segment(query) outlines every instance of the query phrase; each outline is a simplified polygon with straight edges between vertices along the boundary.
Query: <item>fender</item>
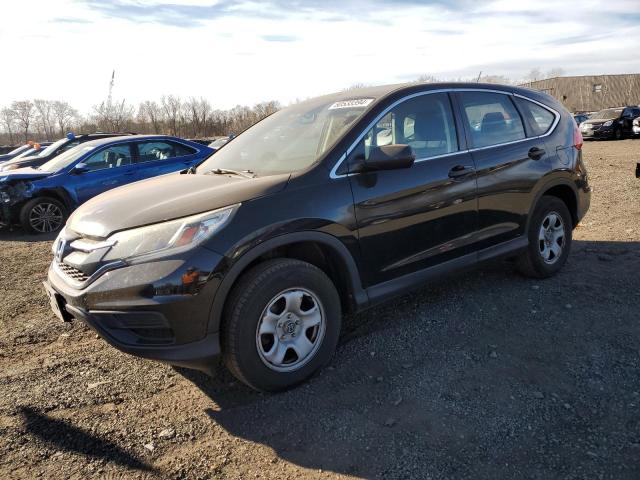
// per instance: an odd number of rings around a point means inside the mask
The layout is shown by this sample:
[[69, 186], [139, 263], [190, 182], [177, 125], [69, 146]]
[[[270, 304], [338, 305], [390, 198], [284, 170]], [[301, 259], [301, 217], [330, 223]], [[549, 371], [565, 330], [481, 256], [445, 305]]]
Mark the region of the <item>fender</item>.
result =
[[40, 192], [38, 196], [43, 196], [52, 195], [61, 199], [63, 203], [68, 210], [68, 213], [71, 214], [74, 209], [78, 206], [76, 199], [63, 187], [59, 187], [57, 188], [51, 188], [47, 189], [45, 188]]
[[329, 234], [315, 231], [305, 231], [281, 235], [270, 239], [254, 247], [241, 256], [225, 273], [215, 295], [209, 316], [208, 333], [219, 331], [223, 311], [226, 300], [231, 289], [241, 274], [250, 263], [264, 254], [278, 247], [305, 241], [310, 241], [323, 244], [330, 248], [339, 256], [346, 268], [351, 295], [358, 310], [366, 308], [369, 303], [368, 295], [362, 287], [359, 271], [354, 259], [345, 245], [335, 237]]
[[545, 192], [554, 187], [559, 186], [566, 186], [570, 187], [572, 191], [577, 203], [578, 199], [578, 190], [572, 178], [567, 176], [554, 176], [554, 177], [538, 184], [536, 188], [536, 192], [533, 198], [527, 217], [525, 232], [529, 232], [529, 224], [534, 210], [538, 202]]

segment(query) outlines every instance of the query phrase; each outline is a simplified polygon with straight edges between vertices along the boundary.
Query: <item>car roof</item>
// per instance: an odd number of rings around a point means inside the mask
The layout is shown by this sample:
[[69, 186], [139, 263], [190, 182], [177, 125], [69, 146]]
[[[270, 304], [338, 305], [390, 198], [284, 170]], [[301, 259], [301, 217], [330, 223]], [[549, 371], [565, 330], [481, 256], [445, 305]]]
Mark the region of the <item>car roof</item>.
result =
[[138, 141], [150, 139], [163, 139], [177, 141], [189, 144], [193, 144], [193, 142], [172, 136], [164, 135], [123, 135], [119, 136], [105, 137], [81, 143], [84, 146], [91, 146], [98, 147], [106, 144], [123, 142], [130, 141]]
[[508, 85], [488, 83], [464, 82], [452, 82], [420, 83], [414, 82], [412, 83], [391, 84], [387, 85], [353, 88], [309, 99], [302, 103], [308, 102], [318, 103], [323, 102], [327, 103], [362, 98], [372, 98], [377, 102], [386, 97], [395, 94], [401, 94], [405, 91], [408, 93], [413, 92], [435, 90], [476, 89], [483, 90], [497, 90], [510, 93], [516, 93], [524, 96], [536, 98], [545, 98], [549, 102], [556, 103], [556, 101], [549, 95], [539, 91], [523, 87]]

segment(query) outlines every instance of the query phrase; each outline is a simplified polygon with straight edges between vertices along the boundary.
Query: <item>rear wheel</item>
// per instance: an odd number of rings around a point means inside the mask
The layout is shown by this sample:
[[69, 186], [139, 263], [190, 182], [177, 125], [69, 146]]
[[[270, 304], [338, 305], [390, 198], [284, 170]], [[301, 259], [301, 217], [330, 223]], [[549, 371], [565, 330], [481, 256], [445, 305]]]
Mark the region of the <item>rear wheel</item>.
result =
[[67, 214], [64, 205], [56, 199], [47, 197], [33, 199], [26, 203], [23, 207], [20, 213], [20, 221], [23, 227], [27, 232], [37, 234], [42, 234], [55, 232], [61, 229], [65, 222]]
[[261, 263], [243, 275], [231, 293], [223, 321], [222, 334], [223, 354], [226, 366], [238, 379], [257, 390], [270, 391], [284, 390], [307, 379], [330, 359], [336, 347], [340, 330], [341, 318], [340, 300], [334, 285], [324, 272], [308, 263], [292, 259], [276, 259]]
[[528, 234], [529, 243], [527, 249], [519, 256], [517, 264], [519, 269], [524, 275], [536, 278], [544, 278], [554, 275], [562, 268], [569, 254], [572, 240], [572, 219], [566, 204], [556, 197], [548, 196], [543, 196], [539, 201], [531, 218]]

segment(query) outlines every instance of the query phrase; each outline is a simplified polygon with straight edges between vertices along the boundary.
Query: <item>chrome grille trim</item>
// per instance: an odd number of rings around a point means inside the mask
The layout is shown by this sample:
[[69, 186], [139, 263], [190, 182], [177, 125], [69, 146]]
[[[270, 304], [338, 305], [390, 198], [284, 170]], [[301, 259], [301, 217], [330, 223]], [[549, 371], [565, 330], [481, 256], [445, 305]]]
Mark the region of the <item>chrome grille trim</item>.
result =
[[[56, 274], [62, 278], [65, 282], [74, 288], [79, 289], [83, 289], [92, 283], [105, 273], [112, 270], [126, 266], [126, 262], [120, 260], [108, 263], [104, 265], [94, 272], [92, 275], [88, 276], [76, 268], [54, 260], [52, 264], [52, 267]], [[73, 273], [74, 271], [79, 273]], [[71, 274], [67, 272], [72, 272]]]

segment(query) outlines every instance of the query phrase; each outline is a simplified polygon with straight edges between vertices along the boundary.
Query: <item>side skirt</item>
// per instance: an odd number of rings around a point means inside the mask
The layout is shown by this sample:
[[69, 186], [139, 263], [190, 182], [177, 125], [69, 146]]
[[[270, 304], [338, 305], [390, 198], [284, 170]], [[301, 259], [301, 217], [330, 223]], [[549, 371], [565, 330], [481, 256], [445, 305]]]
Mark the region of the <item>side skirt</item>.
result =
[[435, 265], [426, 269], [411, 273], [370, 287], [366, 289], [369, 299], [369, 307], [379, 304], [389, 299], [403, 294], [421, 287], [424, 283], [436, 278], [467, 268], [472, 267], [482, 262], [493, 259], [510, 255], [526, 248], [528, 244], [528, 240], [524, 235], [506, 242]]

